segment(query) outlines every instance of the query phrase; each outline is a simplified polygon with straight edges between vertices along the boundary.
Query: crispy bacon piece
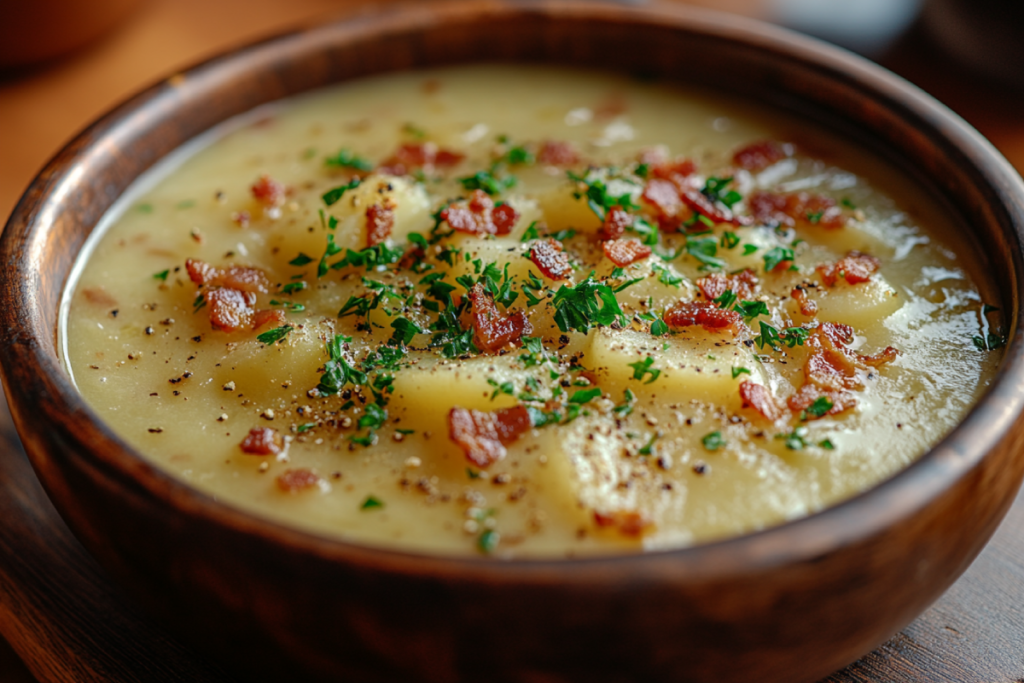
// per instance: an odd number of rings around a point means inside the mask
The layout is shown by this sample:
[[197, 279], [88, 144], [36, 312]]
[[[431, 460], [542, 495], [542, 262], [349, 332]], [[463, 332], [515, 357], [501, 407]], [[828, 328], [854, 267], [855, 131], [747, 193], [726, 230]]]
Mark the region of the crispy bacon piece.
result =
[[252, 329], [256, 330], [269, 324], [274, 323], [281, 325], [285, 324], [287, 320], [285, 313], [279, 309], [259, 309], [253, 314], [252, 323]]
[[639, 512], [620, 510], [609, 513], [603, 513], [595, 510], [593, 516], [595, 524], [600, 527], [613, 527], [625, 536], [639, 536], [652, 527], [653, 523]]
[[406, 251], [398, 263], [399, 269], [411, 269], [417, 264], [422, 262], [426, 255], [422, 247], [414, 246]]
[[711, 332], [728, 332], [735, 336], [740, 331], [742, 323], [742, 315], [735, 311], [722, 309], [709, 302], [693, 302], [679, 301], [664, 313], [663, 320], [668, 326], [674, 328], [680, 328], [694, 326], [700, 326]]
[[233, 266], [224, 269], [218, 268], [197, 259], [188, 259], [185, 265], [190, 278], [195, 284], [200, 285], [229, 288], [243, 292], [256, 293], [267, 293], [269, 286], [269, 282], [262, 270], [253, 267]]
[[625, 267], [650, 256], [652, 252], [651, 247], [643, 244], [638, 239], [615, 239], [602, 242], [602, 248], [607, 258], [613, 262], [617, 267]]
[[678, 230], [680, 223], [688, 214], [680, 198], [678, 190], [672, 181], [659, 178], [652, 178], [647, 183], [641, 196], [642, 200], [653, 208], [656, 217], [661, 227], [666, 230]]
[[653, 166], [649, 173], [651, 177], [642, 194], [642, 199], [653, 207], [660, 225], [666, 229], [678, 229], [680, 223], [696, 212], [717, 223], [747, 224], [750, 220], [746, 217], [737, 216], [728, 207], [712, 201], [702, 192], [692, 175], [697, 169], [691, 160], [677, 161]]
[[420, 143], [407, 143], [399, 146], [395, 153], [381, 164], [376, 171], [380, 173], [390, 175], [404, 175], [411, 174], [414, 170], [419, 169], [429, 172], [439, 168], [449, 168], [462, 161], [465, 155], [449, 150], [439, 148], [434, 142], [424, 142]]
[[810, 384], [806, 384], [786, 401], [788, 406], [794, 412], [804, 411], [820, 398], [828, 398], [833, 406], [825, 413], [819, 416], [807, 414], [805, 419], [817, 419], [826, 415], [835, 415], [856, 406], [856, 398], [845, 391], [835, 391], [825, 390]]
[[693, 211], [699, 213], [717, 223], [745, 223], [747, 219], [736, 216], [728, 207], [713, 202], [698, 189], [691, 187], [681, 187], [679, 191], [682, 202]]
[[868, 281], [873, 273], [877, 271], [881, 264], [879, 258], [854, 250], [834, 263], [822, 264], [816, 267], [817, 272], [821, 275], [823, 283], [829, 286], [834, 286], [840, 277], [844, 279], [850, 284], [856, 284]]
[[227, 332], [232, 332], [251, 326], [253, 319], [256, 295], [250, 292], [243, 292], [229, 287], [223, 287], [209, 290], [204, 293], [212, 326], [216, 329]]
[[751, 407], [769, 421], [774, 422], [781, 418], [784, 413], [783, 409], [777, 404], [769, 389], [763, 385], [746, 380], [739, 385], [739, 391], [744, 407]]
[[531, 333], [532, 328], [524, 312], [518, 311], [510, 315], [502, 315], [498, 310], [492, 296], [486, 290], [482, 284], [478, 283], [469, 290], [471, 324], [474, 330], [474, 340], [478, 348], [485, 352], [494, 352], [509, 344], [519, 343], [523, 335]]
[[283, 205], [286, 199], [287, 194], [287, 190], [286, 186], [267, 175], [262, 175], [250, 188], [253, 197], [264, 206], [270, 208], [279, 207]]
[[818, 308], [817, 303], [808, 297], [806, 290], [802, 287], [798, 286], [791, 291], [791, 295], [798, 305], [801, 313], [806, 316], [811, 317], [817, 316]]
[[[652, 166], [649, 170], [649, 175], [654, 178], [666, 179], [678, 184], [684, 179], [696, 173], [697, 169], [696, 163], [689, 159], [682, 158], [671, 161], [663, 158], [659, 161], [651, 161]], [[656, 155], [661, 154], [661, 151], [656, 148], [653, 152]]]
[[543, 164], [561, 167], [569, 167], [579, 163], [579, 158], [574, 148], [570, 143], [563, 141], [556, 141], [546, 140], [542, 144], [537, 156], [537, 160]]
[[614, 240], [622, 237], [626, 229], [632, 225], [633, 220], [631, 215], [618, 206], [612, 206], [606, 213], [601, 227], [598, 232], [598, 237], [602, 240]]
[[790, 156], [791, 152], [787, 147], [775, 141], [765, 140], [751, 143], [733, 153], [733, 162], [737, 167], [754, 172], [760, 171]]
[[821, 389], [836, 392], [860, 385], [856, 372], [870, 366], [875, 367], [894, 360], [898, 353], [896, 349], [888, 347], [874, 356], [862, 356], [851, 351], [848, 346], [853, 340], [853, 330], [850, 326], [827, 322], [822, 324], [809, 335], [806, 345], [812, 348], [812, 353], [807, 359], [804, 369], [805, 381]]
[[537, 240], [532, 246], [530, 252], [530, 259], [545, 277], [554, 280], [561, 280], [566, 278], [572, 271], [568, 256], [564, 253], [562, 245], [559, 241], [552, 238]]
[[394, 224], [394, 207], [389, 203], [387, 204], [373, 204], [366, 209], [367, 247], [372, 247], [385, 241], [391, 234]]
[[891, 346], [888, 346], [878, 353], [873, 355], [857, 355], [857, 359], [864, 364], [876, 368], [888, 363], [893, 362], [900, 353], [898, 350]]
[[513, 442], [531, 428], [529, 413], [525, 407], [517, 405], [513, 407], [487, 412], [454, 407], [448, 412], [449, 438], [461, 448], [470, 462], [481, 468], [485, 468], [505, 457], [506, 452], [505, 446]]
[[748, 268], [738, 273], [730, 275], [715, 273], [699, 278], [695, 283], [709, 302], [719, 297], [727, 290], [731, 290], [740, 299], [748, 299], [756, 293], [759, 287], [759, 281], [754, 271]]
[[231, 220], [242, 228], [248, 228], [250, 224], [251, 216], [248, 211], [240, 211], [231, 213]]
[[275, 455], [281, 452], [284, 445], [284, 441], [281, 435], [276, 429], [268, 427], [260, 427], [251, 429], [240, 445], [241, 450], [245, 453], [253, 455]]
[[320, 480], [319, 476], [307, 468], [297, 468], [295, 469], [288, 469], [276, 478], [277, 485], [280, 490], [287, 493], [296, 493], [316, 487]]
[[504, 235], [509, 233], [520, 216], [511, 205], [507, 204], [495, 207], [492, 199], [483, 190], [474, 190], [467, 202], [454, 202], [440, 212], [440, 216], [455, 231], [479, 235]]
[[817, 225], [827, 229], [838, 229], [845, 226], [846, 216], [833, 199], [825, 196], [803, 192], [784, 194], [765, 192], [755, 192], [748, 197], [747, 203], [755, 219], [762, 223], [775, 223], [793, 228], [797, 223]]

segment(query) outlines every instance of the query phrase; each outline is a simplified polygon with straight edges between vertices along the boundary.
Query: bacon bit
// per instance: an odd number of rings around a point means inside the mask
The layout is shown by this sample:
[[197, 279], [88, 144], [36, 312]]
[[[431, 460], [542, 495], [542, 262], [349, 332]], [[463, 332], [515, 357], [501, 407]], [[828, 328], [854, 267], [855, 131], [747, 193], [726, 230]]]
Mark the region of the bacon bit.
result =
[[593, 517], [596, 525], [604, 528], [613, 527], [624, 535], [634, 537], [639, 536], [653, 526], [652, 522], [637, 511], [624, 511], [620, 510], [610, 513], [602, 513], [594, 510]]
[[853, 340], [853, 328], [847, 325], [825, 322], [810, 334], [806, 343], [813, 351], [807, 359], [804, 369], [805, 381], [821, 389], [835, 391], [857, 387], [860, 383], [856, 376], [857, 370], [863, 367], [847, 347]]
[[553, 166], [566, 167], [576, 165], [579, 161], [578, 155], [574, 148], [570, 143], [562, 141], [552, 141], [548, 140], [544, 141], [536, 157], [540, 163]]
[[856, 284], [868, 281], [873, 273], [877, 271], [881, 264], [879, 258], [853, 250], [833, 264], [823, 264], [816, 267], [817, 272], [821, 275], [823, 283], [829, 286], [834, 286], [840, 277], [844, 278], [849, 284]]
[[297, 493], [317, 486], [321, 478], [310, 470], [306, 468], [288, 469], [276, 478], [277, 485], [280, 490], [287, 493]]
[[640, 198], [653, 208], [660, 226], [665, 230], [678, 230], [680, 224], [685, 216], [679, 215], [685, 211], [684, 207], [675, 184], [670, 181], [658, 178], [654, 178], [648, 181]]
[[791, 152], [787, 147], [775, 141], [766, 140], [752, 143], [736, 151], [733, 156], [733, 162], [737, 167], [754, 172], [760, 171], [790, 156]]
[[669, 161], [665, 160], [659, 163], [655, 163], [649, 170], [649, 174], [654, 178], [667, 179], [678, 185], [680, 181], [696, 173], [697, 169], [696, 163], [689, 159], [681, 158], [674, 161]]
[[492, 199], [482, 190], [473, 190], [468, 202], [454, 202], [440, 212], [440, 216], [455, 231], [479, 235], [504, 235], [510, 233], [519, 216], [518, 212], [508, 203], [496, 208]]
[[789, 194], [779, 194], [767, 192], [756, 192], [748, 197], [747, 203], [755, 219], [763, 223], [776, 223], [790, 227], [794, 226], [798, 223], [817, 225], [827, 229], [838, 229], [844, 227], [847, 219], [845, 214], [836, 204], [835, 200], [826, 196], [801, 192]]
[[285, 202], [287, 194], [287, 190], [286, 186], [267, 175], [262, 175], [251, 187], [251, 192], [254, 198], [266, 207], [271, 208], [282, 206]]
[[625, 267], [650, 256], [652, 252], [651, 247], [643, 244], [638, 239], [617, 239], [602, 242], [602, 247], [606, 257], [619, 267]]
[[763, 385], [745, 379], [739, 386], [739, 392], [744, 408], [751, 407], [769, 421], [774, 422], [780, 419], [784, 413], [783, 409], [777, 404], [769, 389]]
[[470, 304], [470, 316], [474, 333], [474, 341], [481, 350], [487, 352], [494, 352], [509, 344], [518, 344], [523, 335], [531, 333], [533, 329], [524, 312], [518, 311], [510, 315], [502, 316], [499, 312], [492, 297], [481, 283], [476, 283], [468, 293]]
[[816, 316], [818, 309], [817, 303], [809, 298], [806, 291], [803, 287], [797, 286], [791, 292], [792, 298], [796, 301], [799, 306], [800, 311], [804, 316], [812, 317]]
[[446, 149], [441, 149], [433, 142], [422, 143], [407, 143], [400, 146], [393, 155], [383, 162], [377, 169], [379, 173], [390, 175], [408, 175], [418, 168], [428, 172], [438, 168], [449, 168], [461, 162], [465, 155]]
[[713, 273], [698, 279], [696, 283], [706, 300], [710, 301], [722, 296], [726, 290], [730, 290], [741, 300], [748, 299], [754, 295], [759, 287], [759, 281], [754, 271], [749, 268], [732, 275], [726, 275], [719, 273]]
[[205, 298], [209, 311], [209, 315], [212, 326], [216, 329], [228, 332], [250, 327], [253, 317], [256, 300], [255, 294], [236, 290], [231, 288], [224, 287], [206, 291]]
[[100, 287], [84, 288], [83, 293], [87, 301], [91, 304], [95, 304], [104, 307], [110, 307], [117, 306], [117, 300], [112, 297], [104, 288]]
[[257, 268], [240, 266], [233, 266], [223, 269], [217, 268], [197, 259], [188, 259], [185, 265], [190, 278], [195, 284], [231, 288], [242, 292], [263, 293], [268, 292], [269, 282], [263, 272]]
[[531, 428], [529, 413], [525, 407], [517, 405], [513, 407], [487, 412], [454, 407], [449, 412], [448, 419], [450, 439], [462, 449], [469, 461], [480, 468], [484, 468], [504, 458], [506, 454], [505, 446], [513, 442]]
[[722, 309], [709, 302], [692, 302], [680, 301], [665, 312], [663, 319], [668, 326], [674, 328], [680, 328], [694, 326], [701, 326], [711, 332], [728, 332], [735, 336], [740, 330], [742, 323], [742, 315], [735, 311]]
[[898, 350], [891, 346], [888, 346], [879, 353], [870, 356], [864, 355], [857, 355], [858, 360], [866, 365], [876, 368], [888, 363], [893, 362], [900, 353]]
[[572, 271], [568, 256], [564, 253], [562, 243], [552, 238], [536, 241], [532, 246], [530, 252], [530, 259], [545, 277], [554, 280], [561, 280], [566, 278]]
[[251, 429], [240, 445], [241, 450], [247, 454], [264, 456], [267, 455], [275, 455], [279, 453], [283, 450], [284, 442], [283, 437], [276, 429], [268, 427], [259, 427]]
[[[746, 217], [738, 217], [729, 208], [715, 203], [697, 189], [692, 187], [680, 187], [680, 197], [683, 203], [693, 211], [701, 214], [717, 223], [730, 223], [743, 224], [749, 221]], [[702, 225], [700, 229], [704, 229]]]
[[272, 323], [276, 323], [278, 325], [282, 325], [286, 323], [287, 319], [284, 311], [277, 309], [262, 309], [256, 311], [253, 317], [252, 326], [253, 331]]
[[826, 415], [835, 415], [856, 406], [857, 402], [855, 397], [844, 391], [829, 391], [806, 383], [797, 393], [789, 397], [787, 404], [791, 410], [795, 412], [804, 411], [820, 398], [827, 398], [832, 404], [832, 408], [821, 416], [806, 414], [805, 419], [817, 419]]
[[250, 224], [251, 216], [248, 211], [241, 211], [231, 213], [231, 220], [239, 226], [243, 228], [248, 228]]
[[598, 232], [598, 237], [602, 240], [613, 240], [621, 238], [627, 228], [632, 226], [633, 220], [632, 216], [618, 206], [612, 206], [606, 213], [601, 227]]
[[401, 269], [411, 269], [417, 264], [423, 261], [426, 255], [422, 247], [415, 246], [406, 251], [398, 263], [398, 267]]
[[386, 204], [374, 204], [368, 207], [366, 211], [367, 241], [367, 246], [372, 247], [385, 241], [391, 234], [394, 224], [394, 208], [391, 203]]

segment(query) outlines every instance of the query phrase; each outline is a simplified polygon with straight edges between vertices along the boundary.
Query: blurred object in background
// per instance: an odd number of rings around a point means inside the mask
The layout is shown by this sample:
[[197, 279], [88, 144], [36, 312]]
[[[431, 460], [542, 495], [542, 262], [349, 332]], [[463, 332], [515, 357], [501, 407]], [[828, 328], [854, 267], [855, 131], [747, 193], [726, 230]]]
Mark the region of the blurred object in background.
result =
[[141, 0], [3, 0], [0, 4], [0, 68], [22, 66], [60, 56], [81, 47], [98, 38], [113, 27], [139, 4]]
[[1024, 3], [1019, 0], [928, 0], [922, 19], [924, 28], [940, 47], [969, 68], [1003, 84], [1024, 88]]
[[795, 30], [812, 35], [870, 57], [880, 54], [902, 35], [918, 15], [922, 4], [922, 0], [766, 0], [768, 15], [771, 20]]

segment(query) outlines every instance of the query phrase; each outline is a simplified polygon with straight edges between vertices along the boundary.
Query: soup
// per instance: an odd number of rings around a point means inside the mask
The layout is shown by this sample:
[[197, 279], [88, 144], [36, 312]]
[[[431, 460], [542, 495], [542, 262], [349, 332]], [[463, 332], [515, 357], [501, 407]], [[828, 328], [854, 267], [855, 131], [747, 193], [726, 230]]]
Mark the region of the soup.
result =
[[751, 104], [623, 77], [537, 67], [478, 66], [377, 77], [310, 94], [242, 118], [209, 144], [130, 192], [94, 239], [67, 297], [63, 344], [70, 373], [89, 404], [121, 436], [160, 467], [224, 502], [276, 521], [355, 542], [431, 553], [558, 557], [678, 547], [750, 532], [818, 511], [875, 485], [919, 457], [957, 423], [990, 382], [1001, 355], [1000, 315], [942, 207], [888, 167], [830, 135]]

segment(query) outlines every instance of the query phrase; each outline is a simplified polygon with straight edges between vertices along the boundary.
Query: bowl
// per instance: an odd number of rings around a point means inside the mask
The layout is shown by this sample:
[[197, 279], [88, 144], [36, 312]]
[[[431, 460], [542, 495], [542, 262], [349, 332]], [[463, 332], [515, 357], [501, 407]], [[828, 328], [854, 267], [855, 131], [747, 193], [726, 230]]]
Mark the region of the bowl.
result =
[[[681, 6], [513, 0], [413, 4], [359, 15], [245, 47], [168, 78], [104, 116], [55, 157], [31, 184], [12, 216], [2, 238], [0, 361], [13, 416], [36, 471], [69, 526], [116, 580], [176, 632], [256, 680], [294, 678], [299, 671], [313, 680], [540, 683], [653, 681], [798, 683], [814, 681], [876, 647], [921, 612], [972, 562], [1008, 508], [1024, 474], [1019, 416], [1024, 405], [1024, 346], [1018, 333], [1024, 280], [1024, 183], [984, 139], [948, 110], [905, 82], [856, 56], [776, 28]], [[339, 81], [393, 70], [474, 61], [545, 62], [632, 71], [752, 98], [813, 121], [878, 153], [924, 185], [969, 232], [1012, 320], [1010, 341], [997, 379], [960, 425], [916, 463], [876, 487], [824, 512], [757, 533], [694, 547], [629, 556], [551, 561], [426, 556], [354, 545], [263, 521], [226, 506], [152, 467], [105, 426], [83, 402], [63, 370], [55, 345], [59, 302], [79, 250], [104, 213], [133, 180], [180, 145], [218, 123], [264, 103]]]

